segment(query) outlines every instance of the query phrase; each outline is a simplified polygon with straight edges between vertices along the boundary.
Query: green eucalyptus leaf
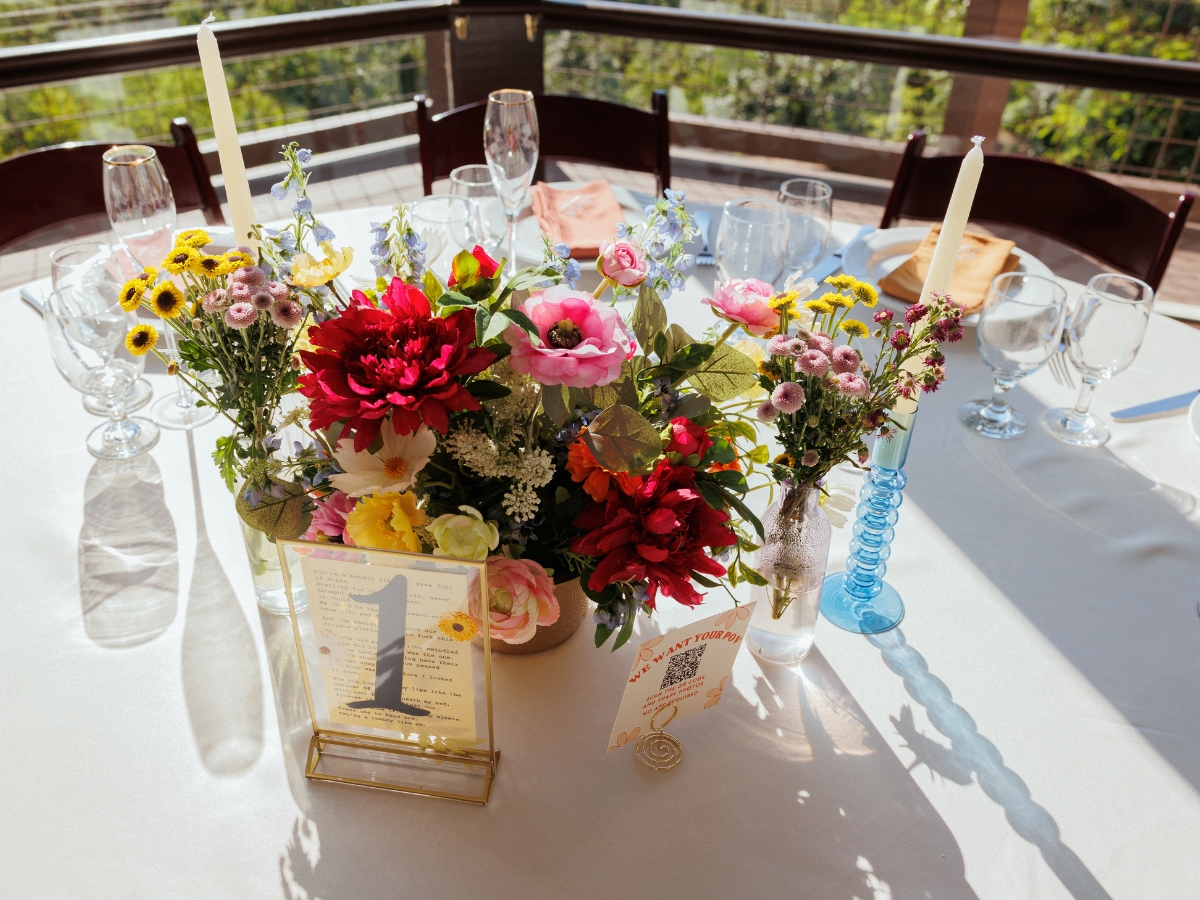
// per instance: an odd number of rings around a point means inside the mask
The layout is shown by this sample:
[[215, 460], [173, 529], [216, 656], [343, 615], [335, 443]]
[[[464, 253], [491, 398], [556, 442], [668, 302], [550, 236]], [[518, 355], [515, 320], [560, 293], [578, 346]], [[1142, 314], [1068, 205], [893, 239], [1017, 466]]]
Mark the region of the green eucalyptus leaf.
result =
[[691, 371], [698, 368], [708, 361], [715, 351], [712, 345], [701, 343], [690, 343], [669, 355], [668, 364], [673, 367], [685, 372]]
[[619, 399], [617, 391], [611, 386], [607, 385], [603, 386], [597, 386], [590, 388], [584, 388], [583, 393], [588, 402], [599, 409], [606, 409], [618, 403]]
[[466, 385], [468, 392], [477, 398], [483, 400], [499, 399], [511, 395], [511, 390], [498, 382], [484, 379], [476, 379], [471, 381]]
[[528, 316], [523, 312], [519, 310], [510, 308], [500, 311], [497, 315], [502, 316], [512, 323], [521, 328], [540, 343], [540, 333], [538, 328]]
[[751, 450], [747, 457], [752, 463], [759, 464], [766, 464], [769, 460], [769, 448], [765, 445], [758, 445]]
[[631, 608], [628, 612], [625, 620], [616, 638], [612, 651], [614, 652], [626, 643], [632, 635], [633, 630], [633, 626], [637, 616], [637, 608]]
[[742, 562], [739, 567], [742, 578], [748, 583], [759, 586], [766, 586], [768, 583], [764, 577], [754, 569]]
[[692, 420], [704, 415], [712, 408], [711, 400], [702, 394], [689, 393], [683, 395], [676, 404], [671, 417], [682, 417]]
[[755, 386], [759, 378], [757, 366], [747, 355], [727, 345], [723, 345], [713, 352], [707, 365], [699, 371], [692, 374], [689, 379], [692, 385], [715, 402], [722, 402], [732, 399]]
[[543, 410], [556, 429], [561, 427], [570, 419], [569, 390], [563, 385], [545, 385], [542, 392], [542, 404]]
[[638, 298], [633, 311], [630, 324], [639, 343], [644, 348], [651, 347], [654, 336], [668, 327], [668, 318], [666, 310], [653, 287], [644, 281], [638, 292]]
[[475, 308], [475, 322], [477, 335], [476, 340], [477, 344], [482, 345], [488, 338], [487, 332], [492, 318], [491, 314], [486, 307], [480, 306]]
[[661, 362], [667, 361], [669, 350], [669, 340], [663, 330], [654, 334], [653, 343], [653, 350]]
[[677, 324], [672, 323], [668, 327], [665, 332], [668, 341], [667, 358], [669, 358], [687, 345], [696, 343], [695, 339], [691, 337], [682, 327]]
[[712, 508], [716, 510], [724, 510], [727, 505], [724, 494], [718, 485], [705, 479], [697, 479], [695, 483], [697, 489], [701, 494], [706, 503]]
[[659, 433], [635, 410], [622, 404], [616, 404], [604, 410], [592, 421], [584, 435], [584, 439], [599, 464], [610, 471], [630, 472], [646, 469], [661, 456], [661, 439]]

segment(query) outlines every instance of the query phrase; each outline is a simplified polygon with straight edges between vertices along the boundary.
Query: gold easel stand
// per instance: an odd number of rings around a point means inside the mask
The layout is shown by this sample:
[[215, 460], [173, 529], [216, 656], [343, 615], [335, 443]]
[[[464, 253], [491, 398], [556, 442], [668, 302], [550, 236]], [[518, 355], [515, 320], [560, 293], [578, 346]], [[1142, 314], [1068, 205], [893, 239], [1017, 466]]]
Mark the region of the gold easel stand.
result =
[[[653, 769], [663, 771], [674, 768], [682, 761], [683, 753], [680, 742], [673, 736], [662, 731], [676, 717], [677, 711], [675, 704], [666, 704], [655, 711], [650, 723], [651, 730], [638, 739], [635, 750], [636, 756], [642, 763]], [[660, 726], [656, 724], [657, 716], [669, 707], [671, 711], [670, 717]]]

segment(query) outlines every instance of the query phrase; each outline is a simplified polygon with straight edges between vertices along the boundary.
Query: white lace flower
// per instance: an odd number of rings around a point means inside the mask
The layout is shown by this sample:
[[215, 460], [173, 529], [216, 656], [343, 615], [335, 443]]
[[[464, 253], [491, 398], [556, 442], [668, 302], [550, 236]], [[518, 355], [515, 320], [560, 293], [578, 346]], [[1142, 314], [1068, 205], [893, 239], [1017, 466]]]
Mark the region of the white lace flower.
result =
[[352, 439], [339, 440], [334, 456], [343, 473], [331, 476], [330, 480], [334, 487], [354, 497], [383, 492], [400, 492], [411, 486], [415, 477], [426, 465], [436, 446], [437, 439], [434, 430], [422, 424], [413, 434], [397, 435], [388, 421], [381, 426], [382, 447], [376, 454], [366, 451], [354, 453]]

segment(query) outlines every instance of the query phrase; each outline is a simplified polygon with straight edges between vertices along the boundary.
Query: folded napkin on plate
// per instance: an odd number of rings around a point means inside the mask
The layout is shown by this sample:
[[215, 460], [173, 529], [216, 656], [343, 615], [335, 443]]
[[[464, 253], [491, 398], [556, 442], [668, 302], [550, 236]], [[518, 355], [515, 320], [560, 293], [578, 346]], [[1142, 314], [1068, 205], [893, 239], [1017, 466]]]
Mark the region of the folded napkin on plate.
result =
[[[964, 305], [968, 314], [980, 309], [992, 280], [996, 275], [1016, 269], [1021, 261], [1013, 252], [1015, 242], [968, 232], [964, 235], [948, 291], [952, 299]], [[880, 281], [879, 286], [887, 293], [911, 303], [918, 302], [940, 232], [940, 225], [934, 225], [912, 256]]]
[[570, 247], [572, 256], [580, 259], [597, 258], [602, 242], [614, 240], [617, 223], [624, 221], [625, 216], [607, 180], [599, 180], [575, 189], [559, 189], [540, 182], [531, 188], [532, 209], [544, 234], [553, 243], [564, 242]]

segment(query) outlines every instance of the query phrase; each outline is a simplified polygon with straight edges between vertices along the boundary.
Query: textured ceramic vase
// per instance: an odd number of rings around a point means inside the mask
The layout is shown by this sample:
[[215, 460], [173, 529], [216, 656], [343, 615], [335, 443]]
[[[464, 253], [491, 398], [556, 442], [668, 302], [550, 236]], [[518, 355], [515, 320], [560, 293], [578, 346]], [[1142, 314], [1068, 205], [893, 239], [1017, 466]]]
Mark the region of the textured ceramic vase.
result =
[[539, 626], [535, 634], [529, 641], [518, 644], [512, 644], [493, 637], [491, 643], [492, 652], [508, 655], [524, 655], [536, 653], [555, 647], [567, 640], [577, 629], [588, 612], [588, 601], [580, 586], [580, 582], [578, 578], [555, 585], [555, 593], [560, 609], [559, 619], [551, 626]]
[[766, 588], [755, 588], [756, 606], [746, 634], [748, 646], [759, 658], [772, 663], [791, 665], [803, 660], [812, 646], [831, 540], [831, 524], [819, 505], [820, 491], [816, 486], [784, 484], [777, 502], [768, 507], [763, 517], [764, 541], [756, 556], [755, 567], [768, 581]]

